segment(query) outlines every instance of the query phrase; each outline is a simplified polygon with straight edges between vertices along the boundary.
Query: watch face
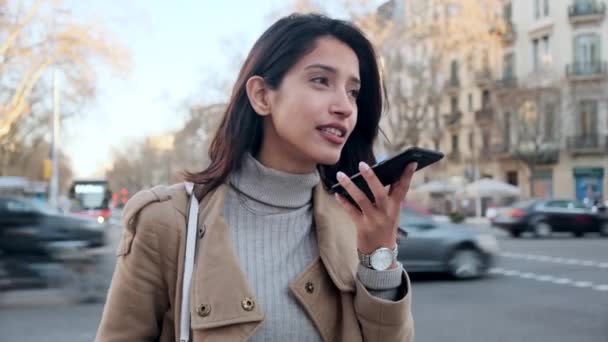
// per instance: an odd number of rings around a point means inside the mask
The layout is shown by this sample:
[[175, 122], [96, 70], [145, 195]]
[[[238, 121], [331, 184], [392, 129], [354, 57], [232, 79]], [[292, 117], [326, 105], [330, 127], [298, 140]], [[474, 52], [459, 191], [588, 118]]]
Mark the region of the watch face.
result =
[[381, 249], [376, 251], [371, 255], [370, 262], [373, 269], [378, 270], [386, 270], [392, 265], [393, 261], [393, 257], [392, 252], [388, 249]]

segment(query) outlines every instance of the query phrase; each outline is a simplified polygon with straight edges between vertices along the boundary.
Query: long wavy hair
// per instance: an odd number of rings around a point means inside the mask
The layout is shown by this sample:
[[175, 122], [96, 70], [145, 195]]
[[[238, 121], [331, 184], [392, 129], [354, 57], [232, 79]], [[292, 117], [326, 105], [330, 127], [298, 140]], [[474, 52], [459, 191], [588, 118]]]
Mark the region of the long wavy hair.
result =
[[185, 179], [194, 183], [204, 185], [197, 194], [200, 198], [223, 183], [231, 172], [239, 170], [244, 156], [248, 151], [255, 156], [260, 151], [263, 135], [263, 117], [257, 114], [252, 107], [246, 93], [246, 82], [253, 76], [261, 76], [271, 89], [277, 89], [288, 71], [303, 57], [314, 49], [319, 38], [329, 36], [341, 41], [352, 49], [358, 58], [361, 87], [357, 100], [358, 118], [355, 128], [343, 148], [339, 161], [333, 165], [317, 165], [322, 182], [327, 189], [335, 183], [337, 170], [352, 174], [358, 172], [358, 162], [363, 161], [371, 165], [377, 162], [373, 150], [373, 143], [379, 131], [379, 123], [386, 98], [375, 51], [371, 43], [357, 27], [346, 21], [333, 19], [317, 14], [293, 14], [279, 20], [266, 30], [253, 46], [242, 67], [232, 91], [229, 103], [209, 149], [210, 165], [204, 170], [197, 173], [185, 172]]

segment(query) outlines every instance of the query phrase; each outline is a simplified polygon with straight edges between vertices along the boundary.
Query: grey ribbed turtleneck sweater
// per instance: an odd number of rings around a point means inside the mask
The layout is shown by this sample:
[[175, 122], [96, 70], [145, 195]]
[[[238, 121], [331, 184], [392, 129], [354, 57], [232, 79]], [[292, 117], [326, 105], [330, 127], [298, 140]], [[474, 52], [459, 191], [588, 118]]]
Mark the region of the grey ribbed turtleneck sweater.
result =
[[[312, 190], [321, 180], [317, 172], [306, 174], [290, 174], [265, 167], [249, 154], [244, 158], [241, 170], [230, 177], [230, 188], [226, 195], [224, 213], [243, 270], [259, 305], [266, 314], [265, 321], [250, 341], [321, 341], [320, 336], [312, 322], [290, 293], [287, 285], [319, 255], [313, 220], [312, 205]], [[369, 291], [376, 296], [388, 299], [396, 299], [397, 289], [401, 284], [402, 269], [379, 272], [360, 267], [358, 277], [366, 287], [381, 291]]]

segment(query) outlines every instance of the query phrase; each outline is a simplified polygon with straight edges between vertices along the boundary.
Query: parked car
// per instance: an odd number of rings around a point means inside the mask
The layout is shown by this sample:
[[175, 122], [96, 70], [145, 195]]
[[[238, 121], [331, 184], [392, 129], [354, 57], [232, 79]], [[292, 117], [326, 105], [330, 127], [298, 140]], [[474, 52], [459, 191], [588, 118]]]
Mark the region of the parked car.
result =
[[465, 225], [440, 222], [435, 221], [431, 216], [425, 215], [409, 208], [401, 208], [398, 248], [398, 259], [409, 272], [446, 272], [458, 279], [478, 278], [485, 275], [490, 267], [494, 264], [499, 248], [495, 236], [478, 231]]
[[590, 232], [599, 233], [608, 237], [608, 216], [605, 212], [595, 211], [590, 209], [581, 202], [575, 200], [561, 199], [542, 200], [540, 199], [531, 199], [522, 201], [516, 203], [506, 210], [501, 211], [494, 221], [494, 225], [505, 230], [514, 237], [518, 237], [525, 232], [530, 232], [539, 237], [548, 237], [554, 232], [568, 232], [578, 237]]
[[105, 243], [105, 226], [92, 219], [63, 214], [56, 210], [36, 200], [18, 197], [0, 197], [0, 252], [5, 255], [19, 254], [24, 255], [39, 255], [48, 254], [50, 249], [77, 245], [84, 248], [102, 247]]

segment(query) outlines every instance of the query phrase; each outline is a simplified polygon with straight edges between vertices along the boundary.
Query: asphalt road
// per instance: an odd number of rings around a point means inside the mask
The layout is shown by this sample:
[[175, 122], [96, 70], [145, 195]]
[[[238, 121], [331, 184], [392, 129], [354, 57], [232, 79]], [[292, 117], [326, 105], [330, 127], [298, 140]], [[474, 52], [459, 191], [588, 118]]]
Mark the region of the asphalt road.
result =
[[[482, 280], [458, 282], [443, 276], [413, 274], [413, 304], [417, 342], [463, 341], [474, 342], [514, 341], [539, 342], [608, 342], [608, 239], [590, 236], [582, 239], [563, 237], [544, 240], [528, 239], [501, 239], [502, 254], [498, 263], [490, 276]], [[102, 304], [71, 305], [57, 301], [48, 300], [53, 294], [46, 293], [44, 302], [33, 299], [28, 302], [0, 307], [0, 341], [92, 341], [103, 309]]]

